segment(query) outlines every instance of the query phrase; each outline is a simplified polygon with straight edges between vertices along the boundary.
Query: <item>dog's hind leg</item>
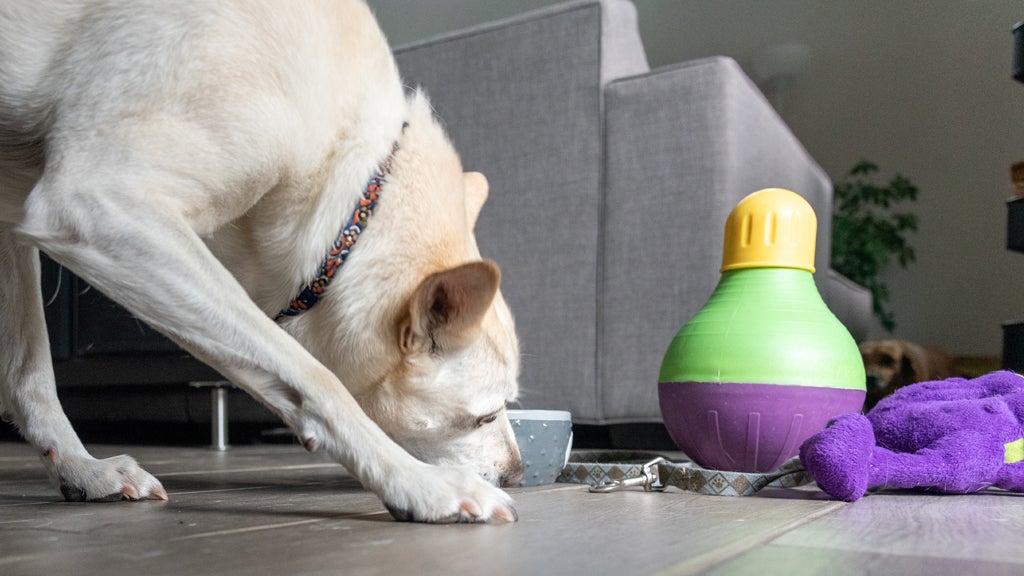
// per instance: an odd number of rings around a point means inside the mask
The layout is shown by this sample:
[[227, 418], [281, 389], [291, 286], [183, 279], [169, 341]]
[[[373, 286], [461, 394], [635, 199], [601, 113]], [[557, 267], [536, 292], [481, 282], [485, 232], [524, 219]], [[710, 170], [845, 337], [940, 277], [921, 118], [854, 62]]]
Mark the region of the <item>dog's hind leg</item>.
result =
[[39, 285], [39, 257], [36, 249], [18, 242], [9, 228], [0, 227], [0, 304], [4, 327], [0, 332], [0, 404], [5, 418], [13, 421], [23, 435], [39, 452], [50, 476], [68, 501], [157, 498], [166, 499], [167, 495], [160, 483], [127, 456], [118, 456], [103, 460], [94, 459], [85, 449], [62, 410], [57, 396]]

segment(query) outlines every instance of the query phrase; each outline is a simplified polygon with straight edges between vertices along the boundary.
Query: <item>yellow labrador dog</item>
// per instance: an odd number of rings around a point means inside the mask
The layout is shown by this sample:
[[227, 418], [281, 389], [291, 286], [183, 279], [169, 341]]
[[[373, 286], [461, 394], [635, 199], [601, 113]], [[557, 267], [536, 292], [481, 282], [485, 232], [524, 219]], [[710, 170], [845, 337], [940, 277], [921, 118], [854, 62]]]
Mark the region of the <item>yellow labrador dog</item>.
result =
[[498, 290], [499, 269], [479, 254], [472, 227], [488, 192], [485, 178], [466, 173], [422, 94], [406, 95], [389, 49], [367, 6], [356, 0], [286, 2], [278, 0], [6, 0], [0, 4], [0, 374], [0, 410], [38, 450], [55, 484], [68, 500], [167, 498], [162, 485], [127, 456], [97, 461], [85, 449], [58, 405], [43, 318], [37, 249], [45, 252], [272, 408], [311, 450], [325, 449], [379, 497], [397, 519], [431, 522], [515, 520], [511, 499], [497, 486], [517, 483], [523, 468], [504, 406], [517, 397], [518, 347], [511, 315]]

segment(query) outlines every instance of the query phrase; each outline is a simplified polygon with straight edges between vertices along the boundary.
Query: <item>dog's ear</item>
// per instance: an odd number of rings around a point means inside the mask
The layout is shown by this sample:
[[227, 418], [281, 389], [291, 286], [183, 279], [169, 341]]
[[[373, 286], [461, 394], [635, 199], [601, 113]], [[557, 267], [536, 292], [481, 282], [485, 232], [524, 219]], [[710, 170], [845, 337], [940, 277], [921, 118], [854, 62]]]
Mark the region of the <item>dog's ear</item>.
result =
[[463, 176], [466, 201], [466, 207], [468, 220], [470, 228], [474, 228], [480, 212], [487, 198], [488, 194], [489, 186], [485, 176], [481, 173], [477, 172], [465, 172]]
[[926, 356], [924, 349], [914, 344], [907, 343], [903, 349], [903, 354], [901, 360], [901, 370], [905, 383], [909, 384], [929, 380], [930, 376]]
[[500, 280], [500, 270], [493, 261], [485, 260], [465, 264], [430, 275], [422, 281], [415, 291], [409, 304], [409, 313], [399, 329], [400, 348], [407, 354], [419, 351], [456, 350], [469, 345], [478, 334], [479, 327], [497, 292]]
[[906, 385], [916, 383], [920, 381], [920, 377], [915, 363], [913, 359], [910, 355], [904, 355], [901, 359], [899, 367], [899, 377], [901, 385]]
[[876, 342], [872, 342], [861, 342], [858, 346], [862, 359], [865, 363], [865, 364], [869, 362], [874, 354], [877, 348]]

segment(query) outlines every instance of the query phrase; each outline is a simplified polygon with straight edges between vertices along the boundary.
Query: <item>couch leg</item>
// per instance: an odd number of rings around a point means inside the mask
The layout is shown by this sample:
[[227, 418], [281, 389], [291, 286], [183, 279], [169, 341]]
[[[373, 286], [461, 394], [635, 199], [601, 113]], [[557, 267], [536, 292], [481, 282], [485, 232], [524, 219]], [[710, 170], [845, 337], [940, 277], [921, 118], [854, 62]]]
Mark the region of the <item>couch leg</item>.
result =
[[193, 382], [189, 385], [198, 388], [210, 387], [211, 393], [211, 450], [220, 451], [225, 451], [229, 449], [228, 438], [228, 387], [232, 386], [228, 381], [213, 381], [211, 382]]

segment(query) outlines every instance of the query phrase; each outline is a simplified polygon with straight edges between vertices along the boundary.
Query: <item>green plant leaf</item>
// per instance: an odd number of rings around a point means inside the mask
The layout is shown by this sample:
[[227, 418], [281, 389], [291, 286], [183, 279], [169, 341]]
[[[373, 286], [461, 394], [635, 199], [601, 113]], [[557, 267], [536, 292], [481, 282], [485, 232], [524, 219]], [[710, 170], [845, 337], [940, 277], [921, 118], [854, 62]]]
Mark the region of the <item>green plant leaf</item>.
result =
[[879, 166], [863, 159], [850, 170], [845, 180], [834, 183], [834, 199], [832, 258], [832, 267], [838, 272], [869, 289], [872, 293], [874, 313], [886, 330], [892, 332], [896, 325], [894, 313], [886, 307], [889, 300], [888, 286], [878, 278], [881, 272], [894, 261], [904, 269], [917, 258], [908, 238], [909, 234], [918, 231], [918, 217], [909, 211], [893, 212], [895, 207], [905, 202], [916, 202], [918, 189], [907, 177], [897, 174], [886, 183], [876, 183]]

